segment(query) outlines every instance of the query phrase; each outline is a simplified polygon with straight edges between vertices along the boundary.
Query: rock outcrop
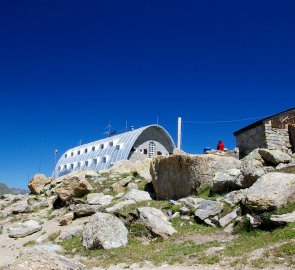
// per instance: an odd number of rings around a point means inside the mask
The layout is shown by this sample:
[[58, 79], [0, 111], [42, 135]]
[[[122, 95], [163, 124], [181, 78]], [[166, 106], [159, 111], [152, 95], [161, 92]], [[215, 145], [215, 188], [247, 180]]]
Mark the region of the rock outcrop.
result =
[[124, 246], [128, 243], [128, 231], [121, 220], [110, 214], [104, 213], [99, 212], [92, 216], [91, 220], [84, 226], [83, 233], [83, 246], [88, 249], [94, 249], [98, 248], [109, 249], [116, 248]]
[[291, 156], [288, 155], [288, 154], [278, 150], [260, 149], [258, 151], [261, 156], [266, 162], [271, 164], [275, 166], [281, 163], [288, 163], [292, 161]]
[[213, 155], [207, 154], [209, 155], [174, 155], [166, 157], [158, 157], [154, 158], [151, 164], [151, 168], [152, 182], [156, 193], [157, 199], [179, 199], [193, 194], [197, 194], [200, 189], [206, 186], [213, 184], [213, 177], [218, 172], [222, 173], [232, 169], [240, 169], [242, 162], [235, 158]]
[[8, 229], [9, 233], [9, 237], [14, 238], [22, 238], [35, 233], [41, 230], [42, 228], [37, 221], [31, 220], [27, 221], [26, 222], [17, 224], [16, 227], [12, 227]]

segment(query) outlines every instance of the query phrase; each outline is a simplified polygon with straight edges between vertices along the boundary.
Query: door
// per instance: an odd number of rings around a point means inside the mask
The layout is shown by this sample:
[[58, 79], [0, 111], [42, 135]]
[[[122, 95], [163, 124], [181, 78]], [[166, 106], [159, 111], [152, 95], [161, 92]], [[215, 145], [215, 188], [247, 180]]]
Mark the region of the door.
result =
[[294, 154], [295, 150], [295, 125], [289, 125], [289, 132], [290, 142], [292, 146], [292, 151]]

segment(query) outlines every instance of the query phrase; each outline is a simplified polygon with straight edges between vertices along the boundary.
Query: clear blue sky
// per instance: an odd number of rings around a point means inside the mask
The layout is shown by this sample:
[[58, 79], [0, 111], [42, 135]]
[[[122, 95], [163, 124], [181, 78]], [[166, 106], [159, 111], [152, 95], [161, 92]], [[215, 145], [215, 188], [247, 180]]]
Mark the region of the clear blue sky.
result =
[[[53, 0], [19, 1], [0, 1], [0, 113], [1, 117], [0, 136], [0, 181], [12, 186], [25, 187], [29, 177], [40, 170], [50, 176], [54, 162], [53, 149], [58, 148], [60, 154], [67, 149], [77, 145], [80, 140], [86, 143], [103, 137], [104, 128], [110, 119], [116, 129], [124, 128], [126, 119], [132, 125], [139, 126], [155, 123], [158, 115], [160, 123], [176, 138], [176, 124], [178, 115], [189, 121], [209, 121], [228, 120], [269, 115], [295, 106], [295, 1], [140, 1], [94, 1]], [[199, 154], [205, 146], [215, 147], [218, 139], [222, 139], [228, 149], [236, 146], [232, 132], [253, 121], [246, 121], [225, 124], [184, 124], [184, 150]]]

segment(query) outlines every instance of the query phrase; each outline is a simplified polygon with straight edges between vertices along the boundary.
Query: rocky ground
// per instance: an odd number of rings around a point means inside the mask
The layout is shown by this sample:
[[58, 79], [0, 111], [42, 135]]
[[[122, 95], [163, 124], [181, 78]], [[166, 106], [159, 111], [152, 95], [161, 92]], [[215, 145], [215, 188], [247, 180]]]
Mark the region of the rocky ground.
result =
[[242, 160], [229, 156], [211, 153], [206, 155], [190, 155], [180, 152], [168, 157], [159, 157], [135, 164], [125, 161], [116, 164], [111, 170], [98, 172], [92, 171], [80, 171], [55, 179], [47, 178], [43, 175], [36, 175], [29, 184], [31, 194], [19, 195], [2, 195], [0, 201], [0, 269], [126, 269], [243, 269], [294, 269], [295, 259], [295, 158], [284, 153], [272, 150], [258, 149]]

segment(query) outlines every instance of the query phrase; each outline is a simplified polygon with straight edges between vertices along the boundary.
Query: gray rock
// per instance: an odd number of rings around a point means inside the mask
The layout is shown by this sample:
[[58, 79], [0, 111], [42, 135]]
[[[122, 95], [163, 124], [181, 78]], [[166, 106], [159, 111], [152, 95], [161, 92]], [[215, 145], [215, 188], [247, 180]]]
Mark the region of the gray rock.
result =
[[184, 206], [180, 208], [179, 211], [182, 215], [186, 215], [190, 214], [190, 209], [188, 207]]
[[27, 203], [23, 203], [21, 204], [15, 205], [12, 210], [12, 213], [15, 214], [26, 213], [30, 211], [30, 208], [28, 204]]
[[112, 206], [113, 207], [106, 208], [106, 211], [109, 213], [117, 211], [125, 207], [126, 206], [131, 205], [137, 203], [133, 200], [126, 200], [121, 202], [120, 202]]
[[257, 227], [261, 226], [262, 223], [261, 220], [256, 217], [249, 214], [246, 215], [246, 216], [249, 221], [252, 228], [259, 228]]
[[117, 182], [112, 185], [113, 189], [115, 186], [119, 186], [122, 187], [127, 186], [128, 183], [132, 181], [133, 177], [131, 176], [129, 176]]
[[96, 205], [80, 204], [78, 205], [76, 205], [74, 209], [74, 214], [78, 217], [83, 217], [92, 215], [96, 213], [101, 207]]
[[272, 164], [276, 166], [277, 165], [281, 163], [288, 163], [292, 161], [291, 156], [290, 156], [286, 153], [282, 152], [278, 150], [260, 149], [259, 148], [259, 153], [265, 161]]
[[183, 198], [178, 201], [184, 203], [185, 203], [185, 204], [194, 208], [195, 209], [197, 209], [199, 206], [200, 205], [205, 201], [205, 199], [189, 196], [190, 197]]
[[39, 246], [34, 246], [36, 247], [26, 249], [11, 265], [9, 265], [7, 269], [14, 270], [40, 269], [76, 270], [86, 270], [86, 267], [81, 264], [77, 261], [58, 254], [56, 254], [58, 247], [51, 245], [52, 246], [46, 245]]
[[266, 171], [263, 167], [263, 164], [259, 161], [255, 159], [243, 159], [242, 161], [241, 170], [243, 177], [241, 184], [242, 188], [247, 188], [253, 185], [257, 180], [258, 179], [266, 173]]
[[71, 238], [80, 234], [83, 230], [83, 226], [77, 226], [61, 233], [57, 239], [56, 243], [57, 242], [60, 242]]
[[113, 200], [115, 198], [109, 195], [105, 195], [102, 193], [91, 193], [87, 195], [87, 202], [91, 205], [109, 205]]
[[272, 215], [270, 218], [271, 221], [281, 224], [282, 222], [283, 224], [288, 223], [295, 222], [295, 211], [293, 211], [293, 212], [281, 215]]
[[17, 226], [17, 227], [8, 228], [9, 236], [9, 237], [14, 238], [22, 238], [35, 233], [41, 230], [42, 228], [37, 221], [31, 220], [30, 220], [23, 223], [19, 223]]
[[199, 205], [194, 214], [196, 218], [202, 220], [202, 221], [210, 217], [212, 217], [218, 215], [223, 209], [223, 204], [215, 201], [205, 200]]
[[238, 205], [244, 198], [245, 200], [245, 192], [248, 190], [244, 189], [246, 190], [233, 191], [225, 195], [223, 201], [232, 206]]
[[243, 176], [240, 170], [238, 169], [230, 169], [229, 171], [225, 172], [217, 172], [214, 177], [213, 180], [213, 184], [212, 191], [216, 193], [223, 193], [243, 188]]
[[133, 189], [137, 190], [138, 189], [138, 185], [135, 183], [129, 183], [127, 186], [128, 190], [133, 190]]
[[236, 209], [234, 210], [228, 214], [223, 217], [219, 219], [219, 223], [221, 227], [225, 227], [238, 217], [238, 212], [241, 210]]
[[124, 246], [128, 243], [128, 231], [121, 220], [110, 214], [99, 212], [92, 216], [91, 220], [84, 226], [83, 233], [83, 246], [88, 249], [94, 249], [98, 248], [109, 249], [116, 248]]
[[256, 149], [251, 152], [246, 156], [242, 159], [241, 160], [242, 162], [246, 160], [256, 160], [260, 162], [264, 165], [265, 165], [265, 162], [259, 153], [259, 149], [260, 148]]
[[3, 229], [3, 225], [1, 223], [0, 225], [0, 235], [2, 233]]
[[141, 207], [137, 209], [140, 218], [145, 225], [150, 230], [154, 233], [164, 238], [166, 238], [171, 235], [177, 232], [172, 226], [172, 224], [168, 221], [168, 217], [160, 210], [155, 208], [147, 207]]
[[132, 200], [136, 202], [147, 201], [152, 200], [149, 193], [145, 191], [137, 190], [133, 189], [135, 190], [131, 190], [125, 194], [122, 198], [124, 200]]
[[275, 172], [273, 173], [269, 173], [265, 175], [260, 178], [248, 189], [246, 193], [246, 197], [243, 201], [243, 204], [254, 211], [269, 211], [277, 209], [287, 205], [289, 203], [295, 203], [295, 175], [293, 174], [281, 173]]
[[202, 188], [213, 184], [213, 177], [218, 172], [225, 172], [231, 169], [239, 169], [241, 165], [241, 161], [236, 158], [208, 154], [204, 155], [177, 155], [157, 157], [152, 160], [151, 167], [152, 182], [158, 200], [159, 199], [178, 199], [198, 193]]
[[59, 223], [61, 226], [65, 226], [71, 224], [74, 218], [74, 214], [75, 213], [71, 212], [66, 214], [60, 219]]

